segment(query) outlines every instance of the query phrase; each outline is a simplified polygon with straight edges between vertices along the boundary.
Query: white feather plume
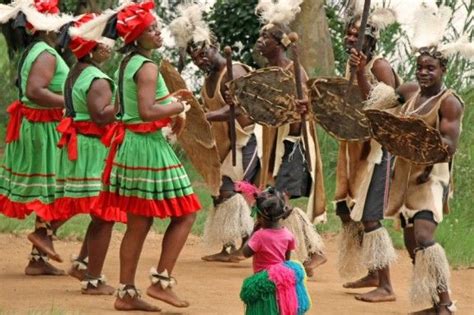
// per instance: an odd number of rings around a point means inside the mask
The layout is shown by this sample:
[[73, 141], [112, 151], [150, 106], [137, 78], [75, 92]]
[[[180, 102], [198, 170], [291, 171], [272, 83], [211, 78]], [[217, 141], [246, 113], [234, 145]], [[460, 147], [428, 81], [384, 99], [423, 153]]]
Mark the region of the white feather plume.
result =
[[21, 0], [17, 0], [8, 5], [2, 4], [0, 4], [0, 24], [3, 24], [16, 17], [16, 15], [20, 12], [21, 6]]
[[455, 42], [442, 45], [440, 45], [437, 50], [443, 54], [447, 58], [457, 53], [458, 53], [463, 57], [470, 60], [474, 60], [474, 43], [470, 42], [468, 37], [469, 36], [465, 35], [461, 37]]
[[80, 37], [87, 40], [92, 40], [96, 41], [100, 39], [106, 26], [108, 19], [116, 13], [116, 11], [108, 9], [102, 14], [85, 23], [84, 23], [77, 27], [72, 27], [68, 30], [71, 37]]
[[424, 47], [438, 46], [442, 40], [449, 22], [452, 15], [452, 11], [449, 7], [443, 6], [439, 8], [426, 6], [423, 2], [415, 12], [413, 24], [413, 35], [411, 40], [411, 44], [414, 49], [418, 49]]
[[301, 10], [300, 6], [303, 2], [303, 0], [276, 0], [276, 2], [269, 0], [260, 0], [256, 8], [256, 12], [260, 17], [261, 21], [265, 24], [269, 24], [273, 23], [277, 24], [288, 25], [296, 18], [296, 16]]
[[370, 15], [369, 19], [369, 23], [377, 29], [377, 31], [381, 31], [387, 27], [388, 26], [396, 22], [397, 20], [396, 12], [392, 9], [388, 8], [376, 8]]
[[102, 40], [102, 35], [105, 29], [108, 20], [115, 14], [121, 10], [132, 2], [131, 0], [120, 0], [118, 6], [113, 9], [108, 9], [93, 19], [83, 24], [78, 27], [72, 27], [68, 30], [71, 37], [80, 37], [87, 40], [92, 40], [97, 41]]
[[182, 48], [186, 48], [189, 42], [193, 41], [197, 43], [202, 42], [211, 43], [212, 34], [209, 27], [203, 19], [201, 6], [193, 3], [191, 4], [178, 6], [178, 10], [181, 15], [169, 24], [168, 28], [175, 41], [177, 47]]
[[22, 1], [21, 10], [25, 15], [28, 22], [33, 25], [34, 28], [39, 31], [57, 31], [64, 25], [74, 20], [74, 16], [62, 13], [58, 14], [45, 14], [38, 11], [34, 5], [34, 1], [30, 0], [25, 0], [27, 1]]

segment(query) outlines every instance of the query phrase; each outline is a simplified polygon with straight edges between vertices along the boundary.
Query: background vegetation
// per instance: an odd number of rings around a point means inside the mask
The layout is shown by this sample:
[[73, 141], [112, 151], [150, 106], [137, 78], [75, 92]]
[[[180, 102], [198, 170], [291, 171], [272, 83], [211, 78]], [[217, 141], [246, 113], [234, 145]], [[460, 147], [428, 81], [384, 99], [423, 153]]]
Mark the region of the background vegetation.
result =
[[[474, 111], [471, 105], [474, 101], [474, 92], [472, 88], [473, 65], [456, 57], [450, 61], [446, 84], [456, 89], [465, 101], [464, 129], [461, 138], [460, 148], [456, 157], [455, 170], [455, 197], [451, 205], [453, 211], [438, 228], [437, 239], [446, 249], [450, 260], [455, 266], [474, 266], [474, 216], [470, 207], [474, 195], [472, 185], [474, 174], [473, 160], [474, 156]], [[247, 63], [252, 63], [252, 49], [258, 34], [259, 23], [253, 13], [256, 1], [218, 0], [207, 17], [218, 39], [224, 44], [239, 46], [239, 57]], [[12, 82], [15, 76], [15, 63], [18, 53], [8, 54], [11, 43], [7, 44], [4, 38], [0, 36], [0, 68], [3, 74], [0, 79], [0, 139], [4, 139], [6, 118], [5, 111], [7, 105], [16, 98], [17, 92]], [[394, 25], [385, 32], [379, 44], [379, 49], [389, 60], [397, 65], [398, 71], [406, 81], [413, 79], [414, 59], [400, 59], [397, 54], [401, 48], [407, 50], [407, 46], [401, 46], [396, 43], [406, 37], [399, 25]], [[330, 29], [335, 61], [334, 74], [342, 74], [347, 57], [342, 46], [342, 34], [345, 26], [340, 14], [341, 6], [339, 1], [330, 1], [326, 6], [326, 15]], [[337, 142], [320, 129], [319, 136], [324, 165], [325, 181], [329, 201], [334, 195]], [[211, 205], [211, 200], [203, 182], [188, 162], [187, 169], [191, 176], [196, 190], [204, 206], [193, 229], [193, 233], [201, 235], [207, 211]], [[68, 222], [59, 232], [60, 238], [82, 238], [89, 220], [87, 216], [77, 216]], [[81, 12], [88, 8], [98, 10], [116, 2], [112, 0], [91, 0], [77, 1], [70, 0], [61, 2], [65, 9], [71, 12]], [[13, 220], [0, 216], [0, 233], [18, 233], [32, 229], [34, 219], [31, 217], [24, 221]], [[339, 228], [339, 223], [334, 213], [333, 206], [329, 203], [328, 223], [316, 227], [323, 233], [336, 233]], [[169, 0], [170, 8], [159, 8], [158, 12], [166, 23], [176, 14], [175, 9], [180, 0]], [[403, 247], [401, 233], [392, 226], [392, 222], [386, 222], [397, 247]], [[470, 0], [444, 0], [447, 4], [458, 10], [469, 4]], [[106, 66], [106, 71], [112, 74], [120, 57], [116, 54]], [[472, 6], [470, 6], [465, 31], [472, 35]], [[162, 232], [168, 222], [156, 220], [154, 228], [157, 232]], [[316, 73], [315, 69], [306, 69], [308, 73]], [[118, 225], [116, 229], [124, 231], [124, 226]], [[306, 200], [299, 200], [298, 204], [303, 205]], [[0, 151], [5, 143], [0, 140]], [[167, 57], [174, 58], [172, 54]], [[235, 45], [238, 41], [242, 44]], [[185, 156], [181, 157], [186, 161]]]

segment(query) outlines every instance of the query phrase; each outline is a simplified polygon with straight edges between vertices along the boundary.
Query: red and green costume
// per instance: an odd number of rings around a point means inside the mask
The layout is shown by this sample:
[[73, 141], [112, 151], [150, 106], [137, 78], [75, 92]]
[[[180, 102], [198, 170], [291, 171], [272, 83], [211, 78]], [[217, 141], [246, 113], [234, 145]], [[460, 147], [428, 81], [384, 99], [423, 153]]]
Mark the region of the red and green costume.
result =
[[45, 221], [54, 220], [58, 218], [52, 206], [55, 196], [57, 143], [59, 139], [59, 135], [55, 129], [63, 114], [63, 108], [48, 108], [37, 105], [27, 98], [25, 94], [28, 78], [33, 64], [42, 53], [46, 52], [56, 57], [56, 67], [54, 75], [48, 87], [49, 91], [60, 94], [69, 70], [68, 66], [56, 51], [42, 40], [32, 44], [25, 52], [19, 65], [20, 97], [8, 107], [7, 111], [10, 115], [7, 129], [5, 154], [0, 169], [0, 212], [9, 217], [21, 219], [34, 212]]
[[97, 216], [106, 221], [126, 222], [126, 215], [117, 208], [108, 207], [106, 211], [98, 211], [98, 197], [101, 190], [101, 175], [104, 168], [107, 149], [100, 140], [106, 132], [106, 127], [97, 125], [91, 119], [87, 104], [87, 95], [94, 81], [98, 79], [106, 79], [110, 84], [111, 89], [114, 93], [115, 85], [109, 77], [96, 67], [91, 65], [85, 68], [76, 79], [70, 92], [64, 95], [70, 95], [71, 103], [66, 106], [73, 107], [68, 110], [69, 117], [65, 117], [57, 127], [61, 135], [58, 145], [61, 149], [58, 153], [55, 198], [54, 206], [56, 211], [60, 214], [61, 219], [67, 219], [77, 214], [86, 213]]
[[[182, 164], [163, 135], [160, 129], [172, 121], [168, 118], [152, 122], [143, 122], [140, 118], [137, 100], [137, 86], [134, 80], [135, 75], [145, 63], [153, 61], [143, 56], [136, 54], [129, 59], [123, 72], [122, 108], [123, 112], [122, 121], [114, 126], [106, 136], [103, 141], [111, 147], [104, 171], [104, 184], [100, 197], [104, 212], [108, 207], [117, 208], [138, 215], [150, 217], [178, 217], [198, 211], [201, 206], [193, 191], [190, 180]], [[161, 75], [158, 76], [156, 90], [156, 98], [161, 106], [165, 106], [173, 101]]]

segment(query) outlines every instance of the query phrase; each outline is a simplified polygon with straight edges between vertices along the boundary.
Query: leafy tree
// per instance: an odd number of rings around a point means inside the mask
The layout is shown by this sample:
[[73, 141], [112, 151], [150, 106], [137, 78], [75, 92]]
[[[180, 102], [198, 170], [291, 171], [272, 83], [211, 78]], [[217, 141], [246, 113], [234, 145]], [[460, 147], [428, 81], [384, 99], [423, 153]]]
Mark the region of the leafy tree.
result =
[[211, 28], [221, 45], [227, 45], [239, 48], [236, 52], [236, 58], [249, 65], [255, 65], [252, 52], [258, 36], [261, 25], [257, 17], [254, 13], [258, 0], [248, 0], [244, 1], [236, 0], [217, 0], [210, 13], [207, 17]]

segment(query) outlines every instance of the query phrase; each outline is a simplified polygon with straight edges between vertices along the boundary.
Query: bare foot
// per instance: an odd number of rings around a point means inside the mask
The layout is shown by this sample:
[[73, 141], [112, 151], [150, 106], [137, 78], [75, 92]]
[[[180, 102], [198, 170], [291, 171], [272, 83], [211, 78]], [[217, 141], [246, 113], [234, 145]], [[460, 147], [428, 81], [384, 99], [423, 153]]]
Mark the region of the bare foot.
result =
[[439, 305], [438, 309], [436, 314], [442, 315], [446, 315], [455, 314], [449, 310], [448, 307], [449, 306], [443, 305]]
[[50, 263], [41, 260], [39, 261], [30, 261], [26, 268], [25, 269], [25, 275], [34, 276], [44, 275], [55, 276], [62, 276], [66, 274], [63, 270], [57, 268], [50, 264]]
[[63, 262], [63, 261], [59, 254], [57, 254], [52, 246], [52, 242], [48, 237], [44, 237], [35, 232], [31, 232], [27, 237], [30, 242], [42, 252], [44, 252], [49, 258], [58, 262]]
[[370, 273], [364, 277], [353, 282], [348, 282], [344, 284], [343, 285], [344, 288], [354, 289], [358, 288], [377, 287], [378, 287], [379, 283], [378, 277], [377, 273]]
[[159, 312], [162, 310], [161, 309], [157, 307], [146, 302], [137, 296], [136, 295], [133, 299], [128, 295], [123, 298], [118, 298], [115, 300], [114, 307], [116, 310], [123, 311], [133, 311], [135, 310], [147, 312]]
[[230, 254], [225, 251], [223, 251], [221, 252], [216, 254], [205, 256], [204, 255], [201, 259], [205, 261], [212, 262], [232, 262], [232, 258]]
[[386, 302], [395, 301], [396, 297], [392, 291], [389, 291], [383, 288], [377, 288], [367, 293], [356, 295], [355, 298], [356, 299], [360, 301], [368, 302], [372, 303], [381, 302]]
[[241, 247], [241, 249], [231, 252], [230, 257], [231, 255], [230, 260], [234, 262], [238, 262], [247, 259], [243, 254], [243, 250]]
[[303, 264], [308, 277], [312, 277], [314, 274], [314, 269], [323, 264], [327, 262], [327, 258], [322, 254], [317, 254], [315, 253], [311, 255], [310, 260], [306, 262]]
[[82, 281], [85, 279], [86, 271], [87, 270], [78, 270], [77, 268], [73, 267], [71, 267], [67, 272], [68, 275], [75, 278], [80, 281]]
[[116, 290], [112, 287], [104, 283], [99, 283], [98, 287], [96, 287], [89, 285], [87, 289], [81, 289], [81, 293], [87, 295], [113, 295], [115, 291]]
[[182, 300], [175, 294], [171, 288], [162, 289], [160, 285], [159, 284], [157, 285], [153, 285], [149, 286], [146, 292], [148, 296], [157, 299], [174, 306], [176, 307], [183, 308], [187, 307], [190, 305], [188, 301]]
[[435, 308], [434, 307], [430, 307], [432, 308], [425, 309], [418, 311], [410, 313], [410, 315], [436, 315], [437, 313]]

